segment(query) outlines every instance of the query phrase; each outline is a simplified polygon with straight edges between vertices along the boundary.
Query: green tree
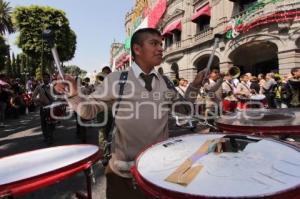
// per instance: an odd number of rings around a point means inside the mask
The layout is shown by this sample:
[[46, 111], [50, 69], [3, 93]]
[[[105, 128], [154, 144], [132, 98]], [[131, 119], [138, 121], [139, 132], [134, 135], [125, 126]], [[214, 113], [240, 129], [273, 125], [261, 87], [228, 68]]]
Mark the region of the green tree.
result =
[[8, 55], [5, 59], [5, 72], [8, 77], [12, 77], [12, 75], [11, 62], [10, 55]]
[[21, 76], [21, 58], [19, 53], [16, 57], [15, 64], [16, 76], [19, 77]]
[[47, 42], [43, 40], [42, 35], [43, 30], [49, 29], [54, 31], [54, 41], [57, 46], [58, 53], [62, 62], [67, 61], [73, 58], [75, 53], [76, 47], [76, 36], [69, 26], [69, 22], [65, 15], [63, 11], [55, 9], [50, 7], [34, 6], [30, 6], [28, 7], [17, 7], [13, 13], [13, 22], [16, 28], [20, 33], [17, 38], [17, 44], [19, 48], [31, 58], [39, 61], [39, 65], [41, 65], [42, 52], [43, 54], [43, 65], [50, 67], [53, 65], [53, 59], [51, 53], [51, 46]]
[[66, 66], [64, 67], [64, 71], [67, 75], [68, 74], [75, 76], [79, 76], [82, 77], [86, 75], [87, 71], [83, 70], [79, 67], [75, 65], [68, 65], [70, 66]]
[[0, 71], [2, 71], [6, 69], [6, 67], [5, 69], [6, 60], [9, 54], [9, 47], [6, 43], [3, 37], [1, 35], [0, 37]]
[[35, 73], [35, 79], [37, 80], [41, 80], [42, 79], [41, 76], [42, 76], [41, 73], [41, 68], [37, 67], [39, 68], [36, 68]]
[[14, 79], [16, 76], [16, 61], [14, 53], [12, 53], [11, 64], [11, 75]]
[[0, 34], [3, 35], [5, 34], [5, 32], [9, 33], [9, 34], [14, 32], [13, 24], [11, 18], [12, 9], [11, 8], [9, 5], [9, 3], [2, 0], [0, 0]]

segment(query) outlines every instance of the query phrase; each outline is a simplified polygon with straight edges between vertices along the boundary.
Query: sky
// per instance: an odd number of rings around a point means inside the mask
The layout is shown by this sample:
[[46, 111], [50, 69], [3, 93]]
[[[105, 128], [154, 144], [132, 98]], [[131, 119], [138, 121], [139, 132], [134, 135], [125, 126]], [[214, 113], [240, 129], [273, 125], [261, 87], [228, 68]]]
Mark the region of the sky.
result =
[[[74, 58], [70, 61], [65, 63], [65, 65], [76, 65], [88, 72], [98, 71], [105, 65], [109, 65], [110, 55], [110, 47], [113, 41], [124, 42], [126, 37], [125, 30], [125, 15], [133, 8], [135, 0], [56, 0], [8, 0], [10, 7], [35, 5], [48, 6], [62, 10], [65, 12], [70, 24], [71, 29], [76, 32], [77, 40], [77, 45]], [[8, 37], [11, 49], [15, 54], [22, 52], [15, 44], [15, 40], [16, 34], [13, 34]]]

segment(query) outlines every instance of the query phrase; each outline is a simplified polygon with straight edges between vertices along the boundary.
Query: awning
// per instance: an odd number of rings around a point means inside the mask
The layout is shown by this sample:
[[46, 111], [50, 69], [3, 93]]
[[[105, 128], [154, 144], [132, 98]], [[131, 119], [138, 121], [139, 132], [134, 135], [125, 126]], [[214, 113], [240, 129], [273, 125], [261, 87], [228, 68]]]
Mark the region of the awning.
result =
[[162, 35], [171, 34], [172, 34], [172, 31], [177, 30], [181, 30], [182, 26], [181, 25], [181, 19], [179, 20], [177, 20], [166, 26], [163, 31]]
[[191, 17], [191, 21], [195, 22], [198, 18], [204, 15], [209, 16], [211, 16], [211, 6], [210, 8], [209, 4], [206, 5], [197, 10], [197, 12]]

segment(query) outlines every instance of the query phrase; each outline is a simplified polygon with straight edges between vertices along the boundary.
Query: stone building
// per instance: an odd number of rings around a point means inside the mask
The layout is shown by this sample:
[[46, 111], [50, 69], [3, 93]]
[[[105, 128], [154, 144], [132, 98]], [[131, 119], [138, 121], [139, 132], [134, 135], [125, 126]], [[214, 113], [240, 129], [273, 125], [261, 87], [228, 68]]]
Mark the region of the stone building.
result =
[[299, 48], [300, 44], [299, 35], [300, 26], [299, 22], [300, 12], [300, 0], [188, 0], [168, 0], [167, 9], [159, 25], [165, 39], [164, 44], [164, 61], [161, 66], [166, 74], [172, 78], [179, 77], [183, 77], [192, 80], [197, 72], [205, 67], [213, 50], [215, 36], [220, 34], [221, 38], [217, 47], [213, 58], [212, 67], [219, 67], [223, 71], [227, 71], [229, 67], [234, 65], [239, 67], [242, 73], [250, 72], [256, 75], [259, 73], [266, 73], [276, 69], [282, 74], [289, 74], [291, 68], [299, 65], [300, 59]]
[[[163, 63], [158, 67], [162, 68], [165, 74], [173, 78], [183, 77], [191, 81], [198, 71], [206, 67], [213, 50], [216, 36], [220, 36], [220, 40], [216, 47], [212, 62], [212, 67], [218, 67], [223, 71], [227, 71], [230, 67], [234, 65], [239, 67], [242, 73], [250, 72], [256, 75], [260, 73], [266, 73], [272, 71], [279, 71], [280, 74], [289, 74], [292, 67], [299, 66], [300, 58], [300, 38], [300, 26], [299, 22], [300, 12], [300, 0], [186, 0], [136, 0], [134, 8], [126, 14], [125, 21], [126, 32], [129, 38], [133, 31], [138, 28], [136, 24], [138, 15], [141, 25], [147, 14], [145, 10], [150, 10], [161, 2], [166, 1], [166, 8], [156, 27], [160, 29], [164, 37], [164, 50]], [[124, 57], [119, 60], [128, 60], [128, 45], [126, 50], [121, 50], [118, 52], [127, 52], [127, 59], [125, 53], [119, 53]]]

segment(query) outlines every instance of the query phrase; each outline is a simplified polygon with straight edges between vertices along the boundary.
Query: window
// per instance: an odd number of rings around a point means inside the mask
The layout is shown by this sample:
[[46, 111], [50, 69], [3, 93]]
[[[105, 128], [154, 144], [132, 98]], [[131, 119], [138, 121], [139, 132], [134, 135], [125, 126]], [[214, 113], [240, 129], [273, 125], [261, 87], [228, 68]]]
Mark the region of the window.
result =
[[210, 25], [210, 16], [202, 16], [200, 17], [196, 20], [197, 28], [196, 32], [197, 34], [205, 30], [209, 29]]

